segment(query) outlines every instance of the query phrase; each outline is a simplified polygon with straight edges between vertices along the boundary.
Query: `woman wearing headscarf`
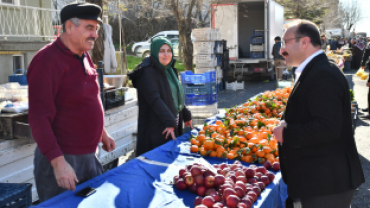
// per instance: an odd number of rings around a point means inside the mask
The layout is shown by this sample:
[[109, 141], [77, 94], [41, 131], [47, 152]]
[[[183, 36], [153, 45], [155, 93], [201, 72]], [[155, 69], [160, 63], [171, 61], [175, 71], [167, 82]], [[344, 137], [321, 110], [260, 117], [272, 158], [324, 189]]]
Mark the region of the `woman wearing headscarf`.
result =
[[352, 56], [351, 65], [351, 69], [358, 70], [361, 66], [361, 62], [363, 57], [365, 46], [365, 45], [361, 40], [357, 40], [353, 45], [352, 50]]
[[136, 156], [140, 155], [157, 147], [164, 144], [171, 139], [174, 139], [183, 133], [182, 122], [185, 121], [185, 127], [192, 127], [191, 114], [184, 104], [184, 93], [181, 85], [178, 79], [178, 72], [174, 67], [175, 61], [173, 58], [173, 49], [172, 44], [167, 38], [161, 37], [157, 37], [152, 40], [151, 45], [151, 56], [144, 59], [133, 72], [128, 75], [137, 91], [139, 107], [138, 132], [137, 139]]

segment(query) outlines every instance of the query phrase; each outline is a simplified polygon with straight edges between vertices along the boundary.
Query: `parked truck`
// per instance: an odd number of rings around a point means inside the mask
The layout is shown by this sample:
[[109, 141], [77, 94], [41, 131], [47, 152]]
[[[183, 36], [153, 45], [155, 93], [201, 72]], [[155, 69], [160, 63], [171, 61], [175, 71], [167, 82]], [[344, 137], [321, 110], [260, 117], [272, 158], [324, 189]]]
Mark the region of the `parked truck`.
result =
[[229, 50], [230, 67], [229, 74], [230, 79], [242, 80], [249, 76], [262, 76], [272, 80], [276, 79], [273, 64], [272, 48], [274, 44], [274, 38], [278, 36], [282, 37], [284, 30], [284, 10], [282, 6], [271, 0], [218, 0], [212, 2], [212, 21], [211, 27], [220, 30], [223, 39], [227, 40], [227, 47]]

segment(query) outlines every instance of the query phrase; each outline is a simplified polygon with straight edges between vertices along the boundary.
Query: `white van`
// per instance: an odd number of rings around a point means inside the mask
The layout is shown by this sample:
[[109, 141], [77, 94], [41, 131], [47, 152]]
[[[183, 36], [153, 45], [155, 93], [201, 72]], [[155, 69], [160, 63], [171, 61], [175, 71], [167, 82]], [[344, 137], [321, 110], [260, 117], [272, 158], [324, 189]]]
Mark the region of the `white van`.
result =
[[166, 37], [170, 39], [177, 38], [179, 38], [179, 31], [175, 30], [171, 31], [162, 31], [156, 34], [151, 38], [150, 38], [146, 41], [134, 43], [132, 47], [132, 51], [136, 56], [138, 55], [137, 52], [140, 47], [145, 46], [150, 46], [151, 40], [153, 38], [161, 36]]

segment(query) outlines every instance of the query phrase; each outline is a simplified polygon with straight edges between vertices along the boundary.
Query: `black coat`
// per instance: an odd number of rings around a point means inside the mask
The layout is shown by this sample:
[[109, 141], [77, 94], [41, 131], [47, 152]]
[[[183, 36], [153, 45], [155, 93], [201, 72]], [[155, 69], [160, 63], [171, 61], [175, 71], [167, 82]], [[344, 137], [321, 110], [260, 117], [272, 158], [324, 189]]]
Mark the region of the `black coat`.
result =
[[[134, 71], [128, 75], [137, 91], [139, 107], [138, 130], [137, 139], [136, 156], [140, 155], [157, 147], [171, 140], [170, 135], [168, 139], [161, 133], [168, 127], [175, 127], [175, 133], [176, 137], [182, 134], [183, 129], [182, 126], [183, 121], [191, 121], [191, 112], [185, 107], [179, 114], [179, 125], [176, 125], [177, 121], [176, 122], [177, 113], [174, 104], [170, 87], [165, 73], [165, 69], [160, 67], [152, 57], [148, 57], [143, 60]], [[176, 69], [172, 67], [177, 75], [179, 74]]]
[[365, 181], [355, 142], [352, 131], [350, 95], [348, 83], [344, 75], [333, 62], [329, 62], [325, 54], [320, 54], [308, 63], [298, 80], [289, 97], [283, 117], [287, 124], [283, 131], [283, 145], [279, 144], [279, 148], [282, 176], [288, 188], [288, 195], [293, 198], [300, 198], [303, 196], [312, 196], [336, 194], [344, 192], [356, 188]]
[[353, 44], [352, 52], [351, 69], [353, 69], [358, 70], [361, 66], [361, 62], [363, 57], [364, 51], [364, 50], [359, 49], [359, 48], [354, 45]]

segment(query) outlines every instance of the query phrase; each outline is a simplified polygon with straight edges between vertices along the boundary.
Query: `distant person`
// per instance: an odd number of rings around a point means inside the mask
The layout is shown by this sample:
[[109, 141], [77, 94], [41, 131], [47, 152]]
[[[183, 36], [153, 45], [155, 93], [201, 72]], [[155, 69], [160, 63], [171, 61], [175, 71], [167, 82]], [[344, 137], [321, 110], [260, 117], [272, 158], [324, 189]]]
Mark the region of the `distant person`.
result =
[[150, 47], [151, 51], [150, 57], [143, 59], [141, 63], [128, 75], [137, 91], [137, 95], [139, 104], [138, 133], [137, 140], [136, 155], [138, 156], [168, 142], [172, 139], [174, 140], [183, 133], [183, 121], [185, 121], [185, 128], [188, 127], [192, 128], [191, 112], [186, 107], [184, 93], [182, 86], [179, 82], [177, 69], [173, 67], [175, 63], [172, 44], [170, 40], [164, 37], [157, 37], [152, 40]]
[[344, 38], [339, 38], [338, 45], [338, 49], [341, 49], [345, 44]]
[[[369, 113], [361, 118], [365, 119], [370, 119], [370, 88], [369, 88], [368, 95], [368, 108], [362, 109], [363, 112], [366, 112]], [[370, 75], [366, 84], [367, 87], [369, 87], [370, 87]]]
[[351, 69], [356, 70], [358, 70], [361, 66], [361, 60], [362, 62], [365, 47], [365, 43], [360, 40], [362, 39], [359, 39], [353, 44], [352, 49], [352, 56], [351, 65]]
[[346, 78], [336, 65], [332, 63], [322, 51], [318, 27], [309, 20], [296, 20], [287, 26], [283, 39], [284, 43], [280, 53], [284, 56], [288, 66], [298, 67], [296, 71], [296, 83], [288, 99], [280, 126], [274, 128], [273, 133], [279, 143], [279, 154], [282, 177], [287, 186], [288, 198], [285, 207], [320, 208], [349, 208], [356, 190], [365, 180], [352, 129], [351, 108], [349, 86]]
[[366, 41], [365, 51], [363, 57], [362, 63], [361, 65], [364, 70], [365, 68], [368, 63], [370, 55], [370, 45], [369, 38], [367, 38]]
[[322, 34], [321, 37], [321, 48], [322, 50], [326, 50], [327, 49], [327, 45], [326, 38], [325, 34]]
[[330, 50], [332, 50], [333, 51], [338, 49], [338, 40], [336, 36], [331, 42], [330, 45]]
[[274, 64], [276, 76], [277, 81], [278, 81], [282, 80], [283, 72], [283, 71], [286, 67], [285, 61], [284, 57], [280, 55], [280, 50], [282, 45], [281, 41], [281, 37], [277, 36], [276, 36], [274, 40], [275, 40], [275, 43], [273, 47], [272, 54], [274, 58]]

